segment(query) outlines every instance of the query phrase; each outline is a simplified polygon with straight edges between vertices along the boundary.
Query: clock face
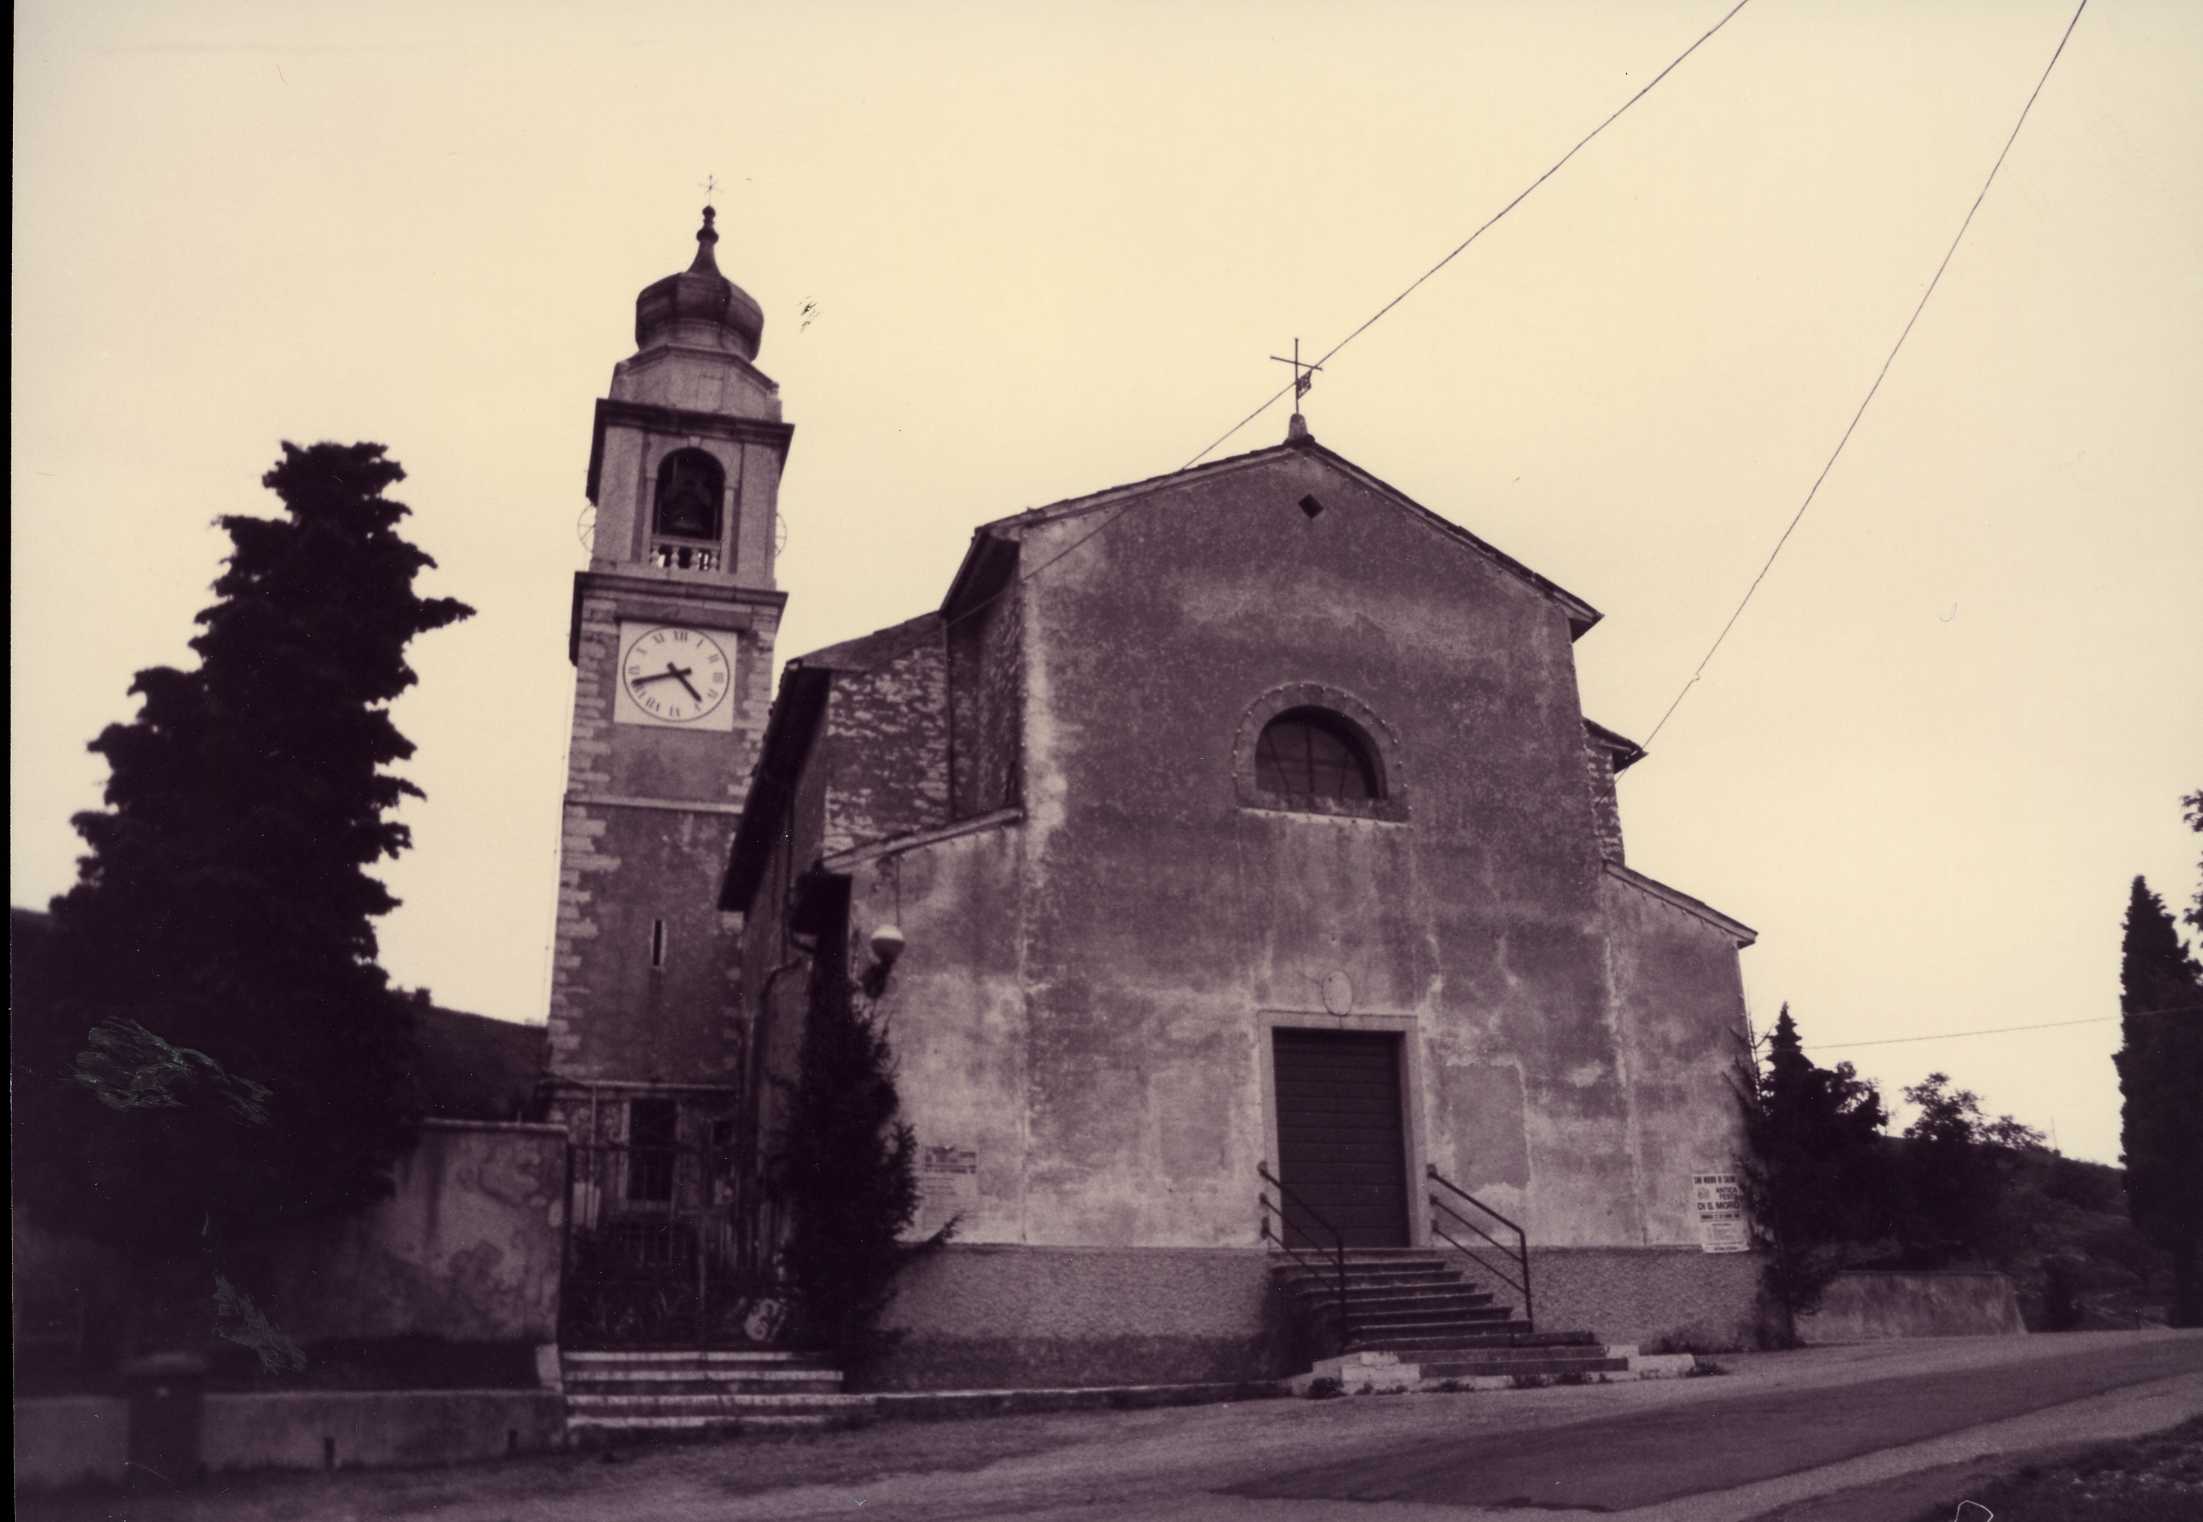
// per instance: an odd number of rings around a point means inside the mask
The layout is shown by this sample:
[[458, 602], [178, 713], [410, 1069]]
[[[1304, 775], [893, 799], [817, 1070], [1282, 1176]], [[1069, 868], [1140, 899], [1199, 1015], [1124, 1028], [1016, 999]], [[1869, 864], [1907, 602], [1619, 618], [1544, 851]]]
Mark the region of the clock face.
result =
[[717, 636], [700, 630], [671, 625], [635, 629], [623, 644], [620, 685], [642, 721], [686, 725], [710, 720], [724, 708], [732, 683], [732, 662]]

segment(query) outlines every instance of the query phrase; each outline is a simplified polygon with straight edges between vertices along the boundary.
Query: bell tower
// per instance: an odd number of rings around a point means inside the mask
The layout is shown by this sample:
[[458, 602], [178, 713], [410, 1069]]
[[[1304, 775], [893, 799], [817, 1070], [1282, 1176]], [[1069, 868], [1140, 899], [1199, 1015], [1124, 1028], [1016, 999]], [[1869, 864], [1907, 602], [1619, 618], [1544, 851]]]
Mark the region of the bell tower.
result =
[[[773, 644], [785, 598], [774, 583], [776, 496], [793, 429], [782, 421], [777, 385], [755, 365], [764, 324], [761, 307], [717, 268], [714, 210], [706, 206], [692, 264], [642, 289], [635, 302], [635, 353], [615, 365], [608, 394], [596, 402], [586, 492], [596, 511], [589, 567], [575, 575], [568, 640], [576, 677], [568, 756], [550, 1003], [548, 1109], [579, 1141], [681, 1152], [706, 1146], [735, 1103], [742, 1061], [736, 940], [717, 910], [718, 887], [767, 716]], [[636, 1186], [664, 1207], [678, 1208], [679, 1169], [626, 1162], [602, 1183], [608, 1207]]]

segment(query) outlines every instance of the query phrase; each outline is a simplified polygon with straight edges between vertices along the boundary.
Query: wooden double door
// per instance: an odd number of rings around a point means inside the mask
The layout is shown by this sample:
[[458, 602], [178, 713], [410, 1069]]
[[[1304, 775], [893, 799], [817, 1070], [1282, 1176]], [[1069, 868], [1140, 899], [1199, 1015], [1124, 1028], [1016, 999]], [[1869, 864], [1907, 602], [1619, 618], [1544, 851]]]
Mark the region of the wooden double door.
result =
[[1350, 1248], [1410, 1246], [1401, 1051], [1399, 1034], [1278, 1029], [1272, 1035], [1280, 1176], [1292, 1201], [1285, 1210], [1286, 1239], [1291, 1245], [1330, 1248], [1334, 1240], [1320, 1223], [1328, 1223]]

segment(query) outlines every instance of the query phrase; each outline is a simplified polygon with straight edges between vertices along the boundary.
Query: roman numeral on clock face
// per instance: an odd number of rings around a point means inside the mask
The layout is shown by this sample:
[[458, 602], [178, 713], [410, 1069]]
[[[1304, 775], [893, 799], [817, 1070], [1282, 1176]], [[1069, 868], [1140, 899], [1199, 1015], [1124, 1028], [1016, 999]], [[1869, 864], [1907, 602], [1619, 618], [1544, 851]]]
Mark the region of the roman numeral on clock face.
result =
[[629, 625], [618, 673], [632, 723], [639, 714], [666, 725], [693, 725], [709, 719], [705, 729], [728, 728], [725, 705], [731, 691], [729, 656], [715, 633], [670, 625], [638, 631]]

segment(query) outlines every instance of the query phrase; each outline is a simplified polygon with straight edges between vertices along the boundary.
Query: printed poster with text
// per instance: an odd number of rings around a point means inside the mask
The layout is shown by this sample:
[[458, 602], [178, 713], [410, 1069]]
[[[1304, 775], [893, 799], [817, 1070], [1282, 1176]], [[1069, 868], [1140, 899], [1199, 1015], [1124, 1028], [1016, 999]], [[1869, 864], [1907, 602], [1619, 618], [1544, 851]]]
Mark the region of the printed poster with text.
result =
[[1702, 1248], [1707, 1253], [1745, 1252], [1751, 1249], [1743, 1205], [1740, 1179], [1733, 1170], [1705, 1170], [1693, 1173], [1693, 1197]]

